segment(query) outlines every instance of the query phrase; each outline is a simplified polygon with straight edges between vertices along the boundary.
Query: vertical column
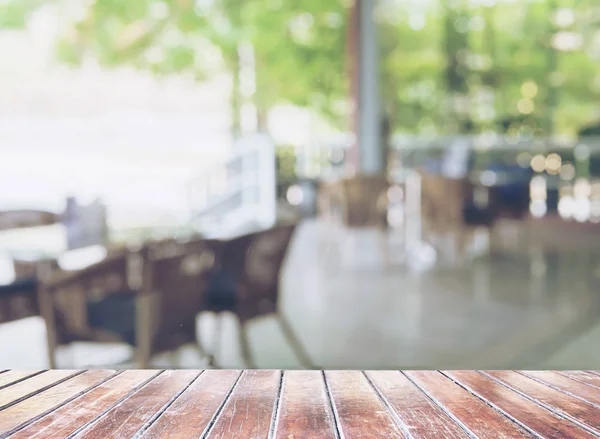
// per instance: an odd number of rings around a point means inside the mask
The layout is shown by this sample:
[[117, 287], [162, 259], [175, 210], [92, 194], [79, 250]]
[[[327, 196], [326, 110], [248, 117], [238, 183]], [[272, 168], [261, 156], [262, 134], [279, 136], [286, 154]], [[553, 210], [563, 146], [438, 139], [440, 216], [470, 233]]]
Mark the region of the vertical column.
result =
[[346, 164], [347, 170], [352, 173], [359, 171], [359, 134], [360, 128], [359, 119], [359, 80], [360, 76], [359, 71], [359, 12], [361, 0], [354, 0], [350, 10], [347, 40], [348, 42], [348, 51], [347, 55], [348, 63], [348, 72], [350, 79], [350, 88], [349, 92], [352, 109], [349, 124], [349, 131], [354, 134], [354, 142], [348, 153]]
[[382, 122], [380, 112], [378, 50], [376, 24], [374, 20], [374, 15], [376, 0], [355, 0], [350, 16], [349, 37], [349, 54], [353, 111], [352, 128], [355, 134], [355, 144], [349, 159], [350, 165], [358, 172], [366, 174], [376, 174], [383, 171], [382, 138], [381, 140]]
[[361, 126], [359, 140], [360, 151], [361, 171], [366, 174], [376, 174], [382, 171], [383, 166], [381, 150], [382, 146], [381, 133], [382, 123], [380, 115], [379, 82], [379, 56], [377, 40], [377, 30], [374, 15], [376, 0], [360, 0], [362, 4], [360, 10], [360, 83], [360, 115], [359, 120]]
[[261, 144], [259, 150], [260, 157], [259, 158], [260, 162], [255, 170], [257, 172], [260, 184], [259, 188], [260, 196], [258, 206], [259, 214], [261, 218], [261, 224], [265, 227], [270, 227], [277, 221], [277, 204], [276, 181], [276, 168], [275, 145], [272, 139], [266, 135], [260, 135]]

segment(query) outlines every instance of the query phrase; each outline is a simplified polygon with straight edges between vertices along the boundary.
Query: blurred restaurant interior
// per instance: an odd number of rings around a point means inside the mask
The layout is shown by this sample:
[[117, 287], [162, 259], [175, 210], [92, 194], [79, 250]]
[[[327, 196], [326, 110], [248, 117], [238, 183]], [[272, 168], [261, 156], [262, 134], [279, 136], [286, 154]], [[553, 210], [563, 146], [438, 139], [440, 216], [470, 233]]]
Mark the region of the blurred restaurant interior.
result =
[[482, 368], [600, 369], [600, 4], [595, 0], [387, 0], [272, 1], [192, 0], [68, 1], [3, 0], [0, 4], [0, 368], [164, 367], [175, 368], [477, 369]]

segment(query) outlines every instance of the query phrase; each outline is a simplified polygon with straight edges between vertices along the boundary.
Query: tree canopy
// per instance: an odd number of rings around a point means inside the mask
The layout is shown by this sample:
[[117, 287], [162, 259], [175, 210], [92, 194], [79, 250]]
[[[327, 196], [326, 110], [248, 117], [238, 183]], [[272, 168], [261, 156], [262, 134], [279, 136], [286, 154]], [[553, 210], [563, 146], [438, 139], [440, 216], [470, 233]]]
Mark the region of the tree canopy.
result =
[[[379, 0], [376, 17], [379, 29], [381, 86], [384, 110], [392, 129], [397, 132], [437, 134], [468, 130], [472, 132], [503, 131], [516, 135], [576, 134], [579, 129], [599, 119], [600, 77], [600, 7], [595, 0], [426, 0]], [[81, 10], [69, 29], [57, 43], [57, 54], [62, 61], [76, 64], [91, 56], [105, 66], [131, 65], [160, 75], [176, 73], [192, 75], [200, 81], [220, 72], [229, 72], [233, 79], [232, 106], [239, 110], [244, 99], [251, 99], [260, 113], [281, 102], [313, 109], [343, 130], [348, 127], [349, 102], [347, 64], [347, 34], [350, 0], [90, 0], [77, 3]], [[42, 4], [42, 0], [6, 0], [0, 4], [0, 27], [18, 27], [26, 23], [29, 12]], [[251, 76], [240, 74], [246, 65], [251, 65]]]

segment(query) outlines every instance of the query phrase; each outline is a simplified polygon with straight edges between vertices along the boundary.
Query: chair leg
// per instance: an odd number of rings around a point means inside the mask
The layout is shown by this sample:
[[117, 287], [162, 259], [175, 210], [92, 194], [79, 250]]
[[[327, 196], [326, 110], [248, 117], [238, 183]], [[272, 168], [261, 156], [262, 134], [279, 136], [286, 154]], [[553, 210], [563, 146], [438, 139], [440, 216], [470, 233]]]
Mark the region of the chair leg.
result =
[[153, 324], [152, 315], [152, 311], [154, 295], [148, 294], [143, 294], [136, 298], [136, 348], [135, 359], [138, 369], [148, 369], [150, 364], [150, 359], [152, 355], [152, 342], [153, 338], [151, 329]]
[[305, 349], [300, 342], [298, 338], [285, 317], [280, 313], [276, 313], [275, 316], [283, 332], [285, 337], [290, 344], [294, 353], [300, 362], [303, 366], [309, 369], [314, 369], [315, 367], [313, 363]]
[[247, 323], [240, 320], [238, 322], [238, 332], [240, 347], [242, 358], [246, 368], [252, 369], [256, 368], [251, 354], [248, 336], [247, 331]]
[[56, 335], [57, 331], [56, 324], [56, 319], [54, 307], [51, 294], [42, 287], [38, 293], [38, 298], [41, 314], [44, 319], [46, 332], [48, 363], [49, 369], [56, 369], [56, 350], [57, 346]]
[[218, 356], [221, 340], [222, 313], [216, 313], [215, 316], [213, 332], [213, 340], [212, 349], [208, 356], [208, 364], [210, 368], [215, 368], [217, 363], [215, 358]]
[[48, 355], [48, 359], [49, 369], [56, 369], [56, 362], [55, 353], [52, 349], [52, 351], [49, 350]]

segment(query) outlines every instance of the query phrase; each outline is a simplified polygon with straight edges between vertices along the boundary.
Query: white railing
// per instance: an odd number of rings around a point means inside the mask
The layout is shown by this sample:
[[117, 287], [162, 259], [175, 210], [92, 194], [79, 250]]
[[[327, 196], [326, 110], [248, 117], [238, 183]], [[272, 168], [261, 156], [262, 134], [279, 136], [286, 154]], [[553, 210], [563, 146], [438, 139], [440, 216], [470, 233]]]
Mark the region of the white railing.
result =
[[231, 156], [224, 161], [203, 171], [188, 183], [188, 196], [192, 227], [209, 236], [235, 234], [241, 229], [248, 227], [268, 227], [276, 221], [276, 168], [274, 143], [268, 135], [254, 134], [240, 139], [233, 149]]
[[575, 149], [575, 147], [585, 145], [591, 154], [596, 154], [600, 153], [600, 136], [589, 136], [578, 138], [551, 138], [545, 137], [523, 138], [517, 138], [500, 135], [483, 135], [453, 136], [437, 136], [433, 138], [429, 138], [422, 136], [397, 136], [393, 141], [394, 150], [403, 151], [420, 150], [418, 151], [437, 150], [444, 149], [453, 144], [459, 139], [466, 141], [474, 149], [494, 151], [502, 150], [511, 151], [529, 151], [534, 150], [539, 152]]

